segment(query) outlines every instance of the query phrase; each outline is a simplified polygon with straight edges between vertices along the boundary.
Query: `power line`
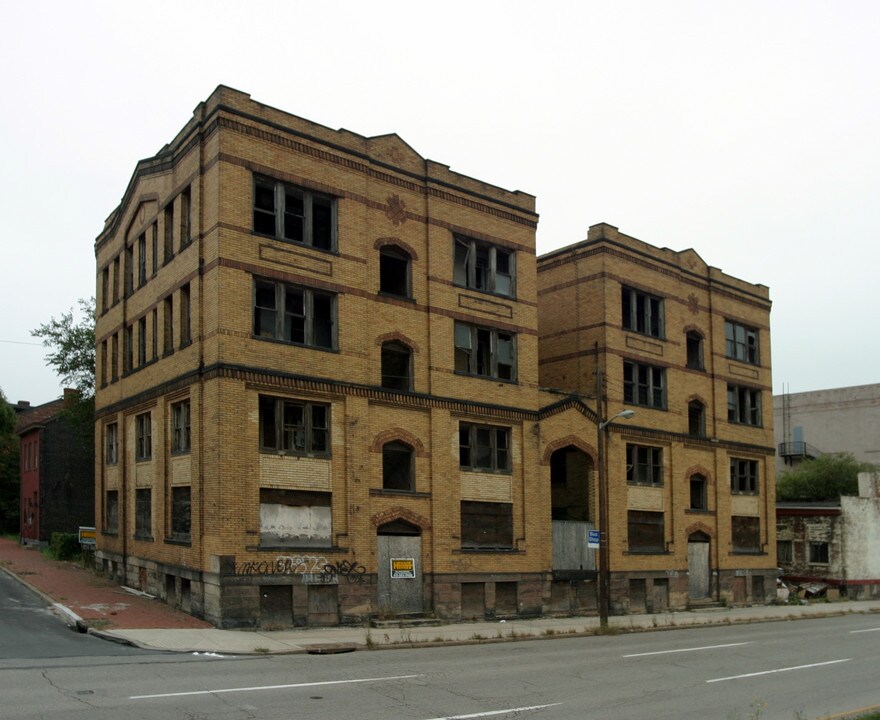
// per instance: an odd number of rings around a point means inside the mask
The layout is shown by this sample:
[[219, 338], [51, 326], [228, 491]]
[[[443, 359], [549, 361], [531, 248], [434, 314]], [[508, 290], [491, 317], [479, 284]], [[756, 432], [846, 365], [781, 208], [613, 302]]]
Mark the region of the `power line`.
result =
[[6, 340], [0, 339], [0, 343], [15, 344], [23, 345], [36, 346], [42, 347], [44, 343], [37, 343], [21, 341], [10, 340]]

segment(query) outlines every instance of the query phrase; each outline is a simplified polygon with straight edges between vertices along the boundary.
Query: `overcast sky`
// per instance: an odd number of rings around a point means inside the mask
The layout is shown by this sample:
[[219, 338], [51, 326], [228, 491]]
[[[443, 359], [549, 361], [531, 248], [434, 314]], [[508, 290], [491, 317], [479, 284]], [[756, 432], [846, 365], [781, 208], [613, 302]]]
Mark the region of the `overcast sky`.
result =
[[4, 3], [0, 16], [0, 61], [4, 99], [0, 122], [0, 192], [3, 220], [0, 272], [0, 386], [10, 401], [48, 402], [62, 389], [29, 331], [95, 293], [94, 239], [120, 199], [138, 160], [153, 155], [188, 121], [196, 105], [222, 83], [248, 93], [256, 100], [329, 126], [369, 136], [395, 132], [423, 156], [481, 180], [538, 196], [538, 254], [582, 240], [590, 225], [605, 221], [646, 242], [676, 250], [694, 248], [709, 265], [771, 289], [774, 392], [795, 392], [880, 382], [876, 279], [880, 266], [880, 2], [664, 1], [624, 2], [325, 2], [81, 2]]

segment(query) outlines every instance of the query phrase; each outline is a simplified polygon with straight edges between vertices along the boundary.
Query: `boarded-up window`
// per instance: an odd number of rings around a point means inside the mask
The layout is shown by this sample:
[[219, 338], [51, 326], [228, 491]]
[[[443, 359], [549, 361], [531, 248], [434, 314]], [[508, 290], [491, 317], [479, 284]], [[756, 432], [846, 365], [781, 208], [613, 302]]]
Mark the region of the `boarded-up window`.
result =
[[260, 540], [261, 546], [310, 547], [330, 547], [332, 543], [332, 514], [330, 493], [260, 488], [260, 511], [261, 525]]
[[760, 519], [756, 517], [732, 516], [732, 543], [734, 552], [748, 552], [752, 553], [760, 551]]
[[635, 510], [628, 510], [628, 548], [630, 552], [639, 552], [656, 553], [665, 551], [664, 528], [664, 514], [660, 512], [654, 512]]
[[512, 505], [508, 503], [497, 503], [466, 501], [461, 501], [461, 542], [463, 548], [482, 549], [511, 549], [513, 545], [513, 530]]

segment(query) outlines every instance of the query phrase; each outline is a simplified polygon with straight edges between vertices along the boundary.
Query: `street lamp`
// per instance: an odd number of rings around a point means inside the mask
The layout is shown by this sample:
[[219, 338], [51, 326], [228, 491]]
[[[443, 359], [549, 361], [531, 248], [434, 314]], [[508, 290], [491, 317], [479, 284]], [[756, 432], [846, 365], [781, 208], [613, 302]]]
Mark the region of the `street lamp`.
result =
[[609, 536], [608, 509], [607, 474], [605, 451], [605, 443], [607, 427], [613, 421], [619, 419], [629, 420], [636, 412], [628, 408], [605, 420], [602, 419], [602, 402], [599, 401], [597, 415], [598, 441], [597, 459], [599, 468], [598, 496], [599, 502], [600, 552], [600, 564], [598, 577], [599, 601], [599, 614], [601, 627], [606, 628], [608, 623], [610, 600]]

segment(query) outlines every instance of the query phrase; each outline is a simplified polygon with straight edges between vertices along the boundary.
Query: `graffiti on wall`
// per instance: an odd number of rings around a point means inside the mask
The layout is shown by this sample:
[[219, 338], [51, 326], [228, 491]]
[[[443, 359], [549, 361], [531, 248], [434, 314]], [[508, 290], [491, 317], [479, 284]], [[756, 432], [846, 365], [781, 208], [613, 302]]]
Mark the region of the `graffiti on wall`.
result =
[[338, 584], [341, 577], [349, 584], [364, 584], [366, 577], [366, 567], [358, 563], [346, 560], [330, 562], [325, 556], [299, 555], [297, 556], [279, 556], [274, 560], [236, 562], [234, 556], [225, 556], [221, 558], [221, 574], [239, 576], [266, 575], [300, 575], [305, 584]]

